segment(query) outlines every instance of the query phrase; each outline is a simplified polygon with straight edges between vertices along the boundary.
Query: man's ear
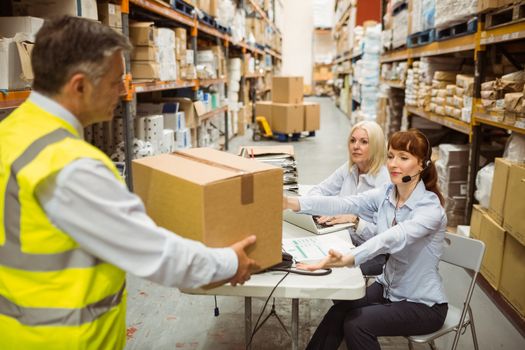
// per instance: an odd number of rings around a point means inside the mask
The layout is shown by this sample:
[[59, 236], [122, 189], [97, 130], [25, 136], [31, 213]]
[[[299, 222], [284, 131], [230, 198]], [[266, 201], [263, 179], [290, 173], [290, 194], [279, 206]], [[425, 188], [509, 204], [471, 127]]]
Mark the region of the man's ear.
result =
[[75, 95], [81, 95], [85, 93], [87, 86], [87, 76], [83, 73], [77, 73], [72, 76], [71, 77], [66, 84], [67, 88], [68, 88], [69, 92]]

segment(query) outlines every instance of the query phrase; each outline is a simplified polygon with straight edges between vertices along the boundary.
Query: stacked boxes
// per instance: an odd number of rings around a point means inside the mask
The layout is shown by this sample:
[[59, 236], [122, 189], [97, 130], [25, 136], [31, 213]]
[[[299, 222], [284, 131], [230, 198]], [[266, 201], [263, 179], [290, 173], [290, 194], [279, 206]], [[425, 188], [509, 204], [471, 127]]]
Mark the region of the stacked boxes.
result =
[[114, 4], [108, 1], [99, 1], [97, 4], [98, 17], [101, 23], [110, 27], [114, 29], [119, 32], [122, 32], [122, 22], [121, 5]]
[[274, 132], [284, 134], [295, 133], [299, 133], [303, 131], [314, 131], [320, 128], [320, 108], [319, 104], [313, 103], [303, 103], [303, 77], [273, 77], [272, 82], [273, 91], [272, 92], [272, 102], [258, 102], [256, 105], [256, 116], [264, 116]]
[[456, 77], [456, 84], [454, 98], [454, 106], [461, 109], [461, 120], [470, 123], [471, 119], [472, 112], [474, 85], [474, 75], [458, 74]]
[[[444, 71], [435, 71], [432, 82], [432, 86], [430, 104], [430, 111], [443, 116], [447, 115], [446, 111], [447, 101], [447, 96], [450, 96], [453, 89], [452, 84], [456, 79], [456, 72]], [[448, 85], [449, 89], [446, 89]]]
[[445, 199], [445, 209], [447, 216], [449, 226], [456, 226], [461, 223], [463, 225], [466, 205], [468, 166], [469, 152], [469, 145], [440, 144], [439, 149], [439, 160], [435, 163], [438, 174], [438, 185]]
[[130, 24], [130, 39], [134, 46], [131, 59], [132, 59], [131, 66], [132, 75], [134, 79], [158, 80], [168, 81], [177, 79], [177, 66], [175, 56], [175, 33], [172, 29], [166, 28], [158, 28], [154, 26], [153, 22], [136, 22]]
[[494, 120], [513, 125], [516, 121], [521, 119], [525, 113], [523, 106], [523, 92], [525, 81], [525, 71], [519, 71], [517, 72], [505, 75], [498, 79], [486, 82], [481, 85], [481, 106]]
[[525, 274], [521, 273], [525, 268], [525, 222], [522, 217], [525, 210], [525, 203], [523, 199], [525, 195], [525, 165], [514, 163], [502, 158], [496, 158], [490, 201], [488, 212], [478, 206], [474, 206], [471, 219], [471, 231], [474, 237], [486, 243], [486, 250], [482, 265], [481, 273], [494, 289], [498, 290], [518, 312], [523, 318], [525, 314]]

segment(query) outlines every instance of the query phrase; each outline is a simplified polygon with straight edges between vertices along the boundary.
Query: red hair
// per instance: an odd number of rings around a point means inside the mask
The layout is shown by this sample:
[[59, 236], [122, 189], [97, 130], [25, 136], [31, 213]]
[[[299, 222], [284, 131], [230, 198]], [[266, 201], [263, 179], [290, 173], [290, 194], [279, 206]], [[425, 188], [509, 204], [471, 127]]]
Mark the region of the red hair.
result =
[[[416, 129], [410, 129], [407, 131], [400, 131], [393, 134], [388, 143], [388, 147], [396, 150], [408, 152], [420, 160], [424, 168], [420, 175], [420, 176], [424, 183], [427, 190], [435, 193], [439, 198], [441, 205], [444, 205], [444, 198], [439, 189], [437, 183], [438, 179], [437, 170], [434, 164], [431, 160], [431, 146], [425, 135], [420, 131]], [[428, 166], [424, 166], [428, 160]]]

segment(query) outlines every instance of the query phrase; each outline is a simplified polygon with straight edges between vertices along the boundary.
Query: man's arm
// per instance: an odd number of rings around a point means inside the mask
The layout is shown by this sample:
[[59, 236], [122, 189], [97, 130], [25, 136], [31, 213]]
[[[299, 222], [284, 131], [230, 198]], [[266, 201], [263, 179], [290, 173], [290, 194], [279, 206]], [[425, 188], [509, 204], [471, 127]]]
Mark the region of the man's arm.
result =
[[100, 162], [90, 159], [79, 159], [66, 167], [38, 187], [36, 195], [44, 210], [55, 226], [75, 240], [82, 248], [97, 257], [137, 276], [168, 286], [192, 288], [204, 285], [212, 282], [232, 280], [232, 283], [243, 283], [249, 276], [248, 271], [253, 268], [253, 261], [245, 256], [243, 249], [227, 248], [209, 248], [199, 242], [183, 238], [167, 230], [157, 226], [146, 213], [142, 201], [115, 178], [112, 172]]

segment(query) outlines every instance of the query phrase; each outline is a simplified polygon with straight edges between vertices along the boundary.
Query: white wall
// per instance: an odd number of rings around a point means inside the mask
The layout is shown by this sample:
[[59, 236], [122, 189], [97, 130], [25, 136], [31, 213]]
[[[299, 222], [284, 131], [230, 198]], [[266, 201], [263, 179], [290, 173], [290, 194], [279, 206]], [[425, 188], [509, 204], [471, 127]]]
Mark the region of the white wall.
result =
[[311, 85], [312, 77], [312, 69], [313, 65], [312, 58], [313, 26], [313, 17], [312, 0], [284, 0], [282, 12], [283, 13], [279, 14], [279, 6], [276, 6], [276, 18], [282, 33], [282, 75], [303, 76], [305, 84]]

